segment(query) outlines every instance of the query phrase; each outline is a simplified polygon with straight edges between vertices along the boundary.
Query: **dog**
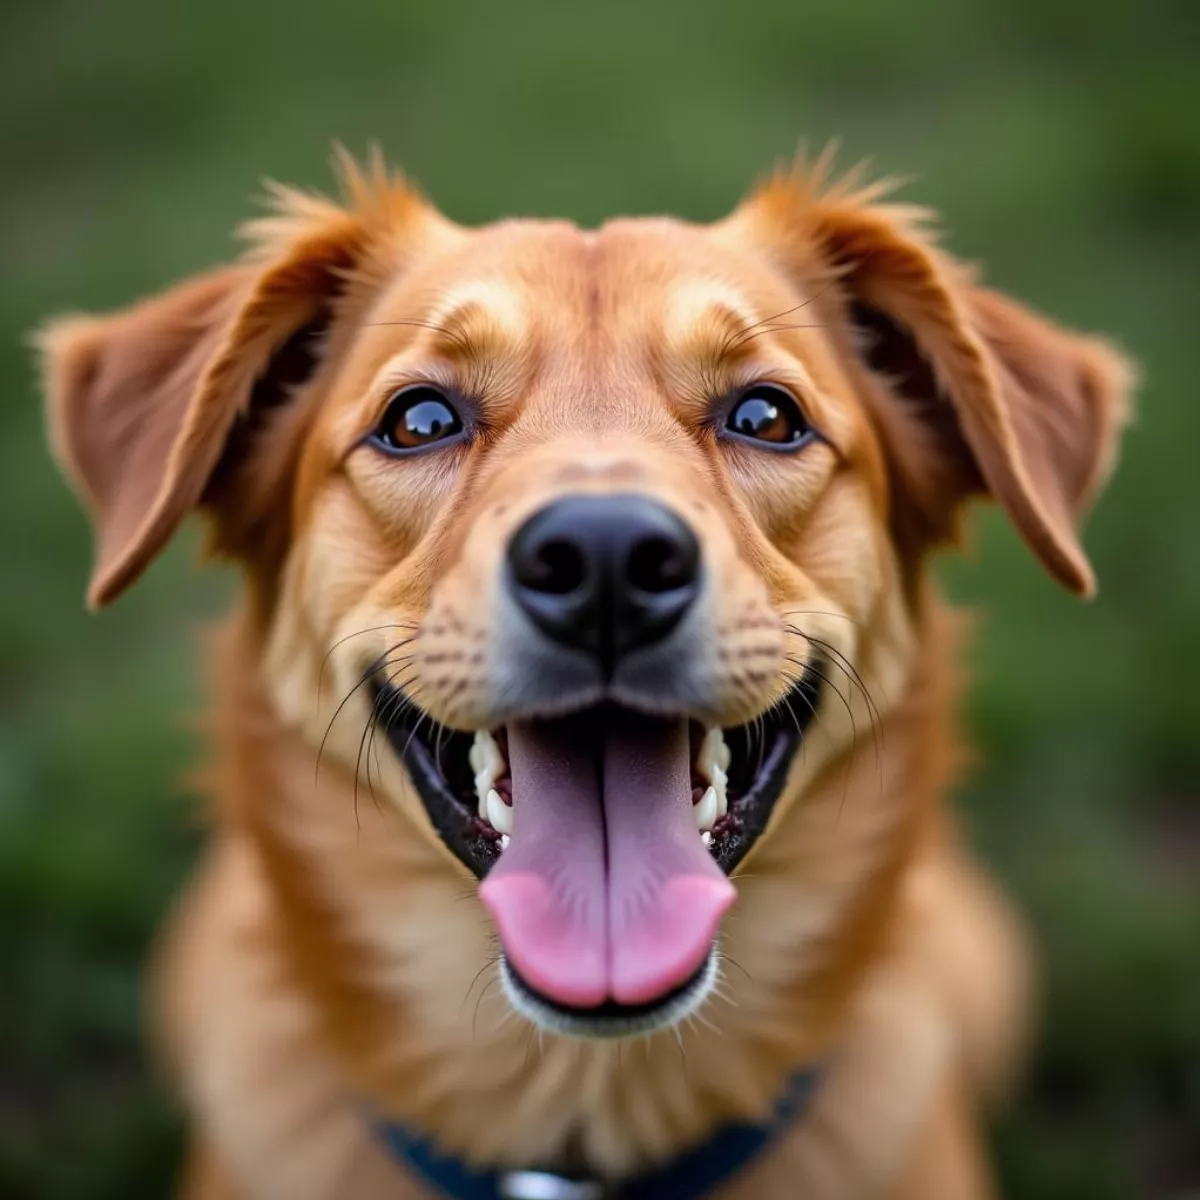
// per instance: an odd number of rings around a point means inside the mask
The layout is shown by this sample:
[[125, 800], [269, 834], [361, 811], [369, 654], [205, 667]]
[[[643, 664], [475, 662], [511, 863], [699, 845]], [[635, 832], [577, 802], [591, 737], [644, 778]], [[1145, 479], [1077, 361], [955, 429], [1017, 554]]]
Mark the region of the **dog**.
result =
[[193, 1125], [181, 1192], [194, 1200], [408, 1197], [875, 1197], [970, 1200], [993, 1192], [977, 1122], [1018, 1069], [1034, 980], [1020, 922], [963, 847], [945, 799], [965, 756], [955, 719], [962, 624], [929, 578], [933, 552], [958, 542], [968, 501], [991, 496], [1051, 576], [1080, 597], [1095, 589], [1079, 522], [1111, 470], [1133, 383], [1132, 367], [1107, 341], [1066, 331], [992, 290], [940, 246], [932, 216], [822, 159], [778, 170], [727, 217], [707, 226], [664, 218], [616, 219], [591, 232], [561, 221], [509, 220], [473, 230], [454, 224], [376, 157], [360, 165], [342, 156], [340, 201], [278, 186], [241, 259], [113, 315], [52, 320], [40, 333], [51, 444], [96, 527], [89, 604], [106, 605], [133, 582], [191, 512], [205, 514], [210, 555], [238, 564], [242, 599], [210, 646], [213, 831], [201, 865], [170, 923], [154, 970], [156, 1030]]

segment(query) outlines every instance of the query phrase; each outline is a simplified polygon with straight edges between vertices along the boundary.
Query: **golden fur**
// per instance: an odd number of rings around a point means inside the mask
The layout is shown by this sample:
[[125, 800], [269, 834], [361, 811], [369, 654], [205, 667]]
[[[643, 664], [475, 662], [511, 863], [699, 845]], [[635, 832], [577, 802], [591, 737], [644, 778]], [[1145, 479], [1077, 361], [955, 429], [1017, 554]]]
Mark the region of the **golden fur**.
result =
[[[1013, 1069], [1023, 1037], [1029, 979], [1024, 946], [1006, 906], [961, 849], [943, 801], [961, 758], [954, 727], [958, 627], [925, 578], [929, 550], [954, 537], [969, 495], [990, 492], [1049, 570], [1078, 594], [1093, 588], [1076, 525], [1111, 466], [1130, 371], [1106, 344], [1065, 332], [990, 291], [936, 245], [924, 212], [882, 202], [882, 189], [828, 182], [824, 163], [778, 176], [715, 226], [630, 218], [587, 233], [567, 223], [514, 221], [471, 231], [452, 224], [381, 167], [344, 164], [344, 203], [278, 188], [274, 215], [249, 227], [254, 248], [239, 262], [112, 317], [63, 319], [43, 333], [52, 443], [97, 521], [97, 554], [89, 599], [102, 605], [129, 584], [190, 510], [209, 514], [213, 550], [244, 566], [246, 599], [213, 648], [214, 830], [205, 861], [172, 922], [158, 971], [162, 1033], [196, 1132], [185, 1185], [191, 1197], [423, 1196], [372, 1140], [363, 1104], [413, 1123], [471, 1161], [525, 1165], [574, 1145], [596, 1169], [620, 1173], [673, 1153], [727, 1119], [764, 1114], [791, 1072], [820, 1058], [830, 1064], [810, 1112], [721, 1197], [975, 1197], [989, 1194], [973, 1113]], [[501, 547], [524, 517], [558, 493], [619, 488], [647, 491], [692, 521], [717, 584], [707, 657], [707, 723], [743, 723], [780, 700], [818, 637], [842, 664], [765, 835], [735, 878], [739, 900], [722, 928], [722, 989], [686, 1027], [628, 1044], [585, 1043], [532, 1034], [493, 984], [493, 936], [468, 874], [439, 842], [393, 752], [367, 738], [363, 667], [391, 649], [400, 683], [432, 716], [461, 729], [495, 724], [493, 595]], [[471, 444], [397, 464], [359, 445], [395, 388], [417, 379], [443, 383], [477, 399], [485, 429]], [[766, 377], [797, 393], [828, 440], [788, 459], [718, 442], [703, 421], [713, 396]]]

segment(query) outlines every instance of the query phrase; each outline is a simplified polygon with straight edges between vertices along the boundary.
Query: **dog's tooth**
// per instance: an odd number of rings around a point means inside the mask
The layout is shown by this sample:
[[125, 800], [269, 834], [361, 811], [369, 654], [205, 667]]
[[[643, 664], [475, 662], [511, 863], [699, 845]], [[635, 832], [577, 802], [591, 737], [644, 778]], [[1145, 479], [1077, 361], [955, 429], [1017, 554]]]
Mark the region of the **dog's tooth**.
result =
[[488, 792], [496, 781], [503, 775], [506, 764], [499, 745], [488, 731], [477, 731], [469, 753], [469, 762], [474, 774], [474, 782], [477, 795], [480, 817], [487, 819], [486, 805]]
[[701, 832], [701, 840], [703, 845], [707, 848], [711, 848], [713, 840], [713, 834], [711, 830], [705, 830]]
[[695, 760], [695, 768], [708, 782], [716, 782], [717, 772], [726, 773], [731, 760], [731, 753], [723, 737], [723, 731], [718, 725], [707, 731], [702, 741]]
[[503, 834], [511, 834], [513, 826], [513, 810], [505, 804], [498, 791], [490, 789], [487, 794], [486, 800], [487, 808], [487, 819], [494, 829]]
[[502, 834], [499, 839], [498, 843], [500, 851], [502, 851], [506, 849], [510, 843], [511, 838], [509, 834]]
[[707, 829], [728, 812], [727, 786], [728, 782], [727, 772], [731, 759], [731, 753], [724, 740], [722, 728], [715, 726], [706, 731], [696, 756], [694, 769], [709, 786], [701, 799], [694, 807], [699, 828]]
[[723, 730], [719, 727], [714, 727], [709, 733], [708, 737], [712, 742], [713, 749], [712, 756], [715, 763], [723, 772], [727, 772], [731, 762], [731, 751], [723, 736]]
[[720, 766], [714, 765], [711, 786], [716, 794], [718, 817], [726, 814], [728, 810], [727, 789], [727, 774]]
[[471, 767], [478, 773], [489, 772], [497, 779], [503, 772], [505, 759], [495, 738], [486, 730], [476, 731], [470, 754]]

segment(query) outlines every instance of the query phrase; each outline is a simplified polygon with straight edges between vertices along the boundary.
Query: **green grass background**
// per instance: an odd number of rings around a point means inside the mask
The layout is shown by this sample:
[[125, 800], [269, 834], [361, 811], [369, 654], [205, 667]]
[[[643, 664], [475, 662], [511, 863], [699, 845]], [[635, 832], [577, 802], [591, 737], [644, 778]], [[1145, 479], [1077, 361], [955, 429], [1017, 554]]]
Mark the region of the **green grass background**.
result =
[[1197, 265], [1200, 261], [1200, 10], [1192, 0], [1133, 3], [1116, 0], [773, 0], [763, 3], [407, 3], [402, 0], [167, 3], [133, 0], [6, 0], [0, 12], [0, 1099], [0, 1197], [151, 1197], [167, 1194], [180, 1144], [179, 1121], [139, 1047], [139, 970], [151, 933], [198, 847], [194, 806], [179, 780], [199, 752], [187, 722], [200, 703], [192, 627], [222, 608], [230, 580], [193, 572], [194, 538], [183, 538], [118, 607], [95, 618], [82, 612], [89, 534], [44, 451], [39, 397], [22, 334], [48, 311], [113, 307], [231, 254], [230, 232], [264, 175], [324, 187], [331, 141], [360, 150], [377, 137], [453, 217], [470, 222], [530, 211], [597, 222], [610, 213], [670, 210], [698, 220], [721, 215], [775, 158], [840, 135], [846, 161], [870, 154], [881, 169], [915, 175], [907, 196], [941, 208], [957, 251], [988, 263], [988, 278], [1073, 324], [1115, 332], [1144, 365], [1141, 418], [1088, 535], [1102, 584], [1100, 600], [1084, 608], [1054, 590], [995, 513], [980, 519], [971, 560], [946, 566], [950, 592], [987, 612], [971, 655], [977, 682], [969, 714], [983, 762], [961, 794], [972, 838], [1029, 915], [1047, 964], [1046, 1024], [1027, 1088], [993, 1133], [1008, 1195], [1041, 1200], [1192, 1196], [1200, 1185], [1200, 744], [1200, 541]]

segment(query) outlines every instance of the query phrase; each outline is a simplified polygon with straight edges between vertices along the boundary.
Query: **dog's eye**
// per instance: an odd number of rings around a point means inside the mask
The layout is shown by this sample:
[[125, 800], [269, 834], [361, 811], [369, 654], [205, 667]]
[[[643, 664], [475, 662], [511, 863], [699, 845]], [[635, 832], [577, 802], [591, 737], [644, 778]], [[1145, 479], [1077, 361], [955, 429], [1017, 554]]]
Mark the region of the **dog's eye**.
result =
[[796, 448], [810, 440], [814, 433], [795, 399], [783, 388], [773, 385], [758, 384], [752, 387], [742, 394], [729, 413], [725, 429], [738, 438], [781, 448]]
[[388, 451], [413, 451], [422, 449], [458, 436], [463, 432], [463, 422], [450, 400], [439, 389], [426, 385], [417, 385], [401, 390], [391, 398], [381, 420], [371, 435], [371, 440]]

